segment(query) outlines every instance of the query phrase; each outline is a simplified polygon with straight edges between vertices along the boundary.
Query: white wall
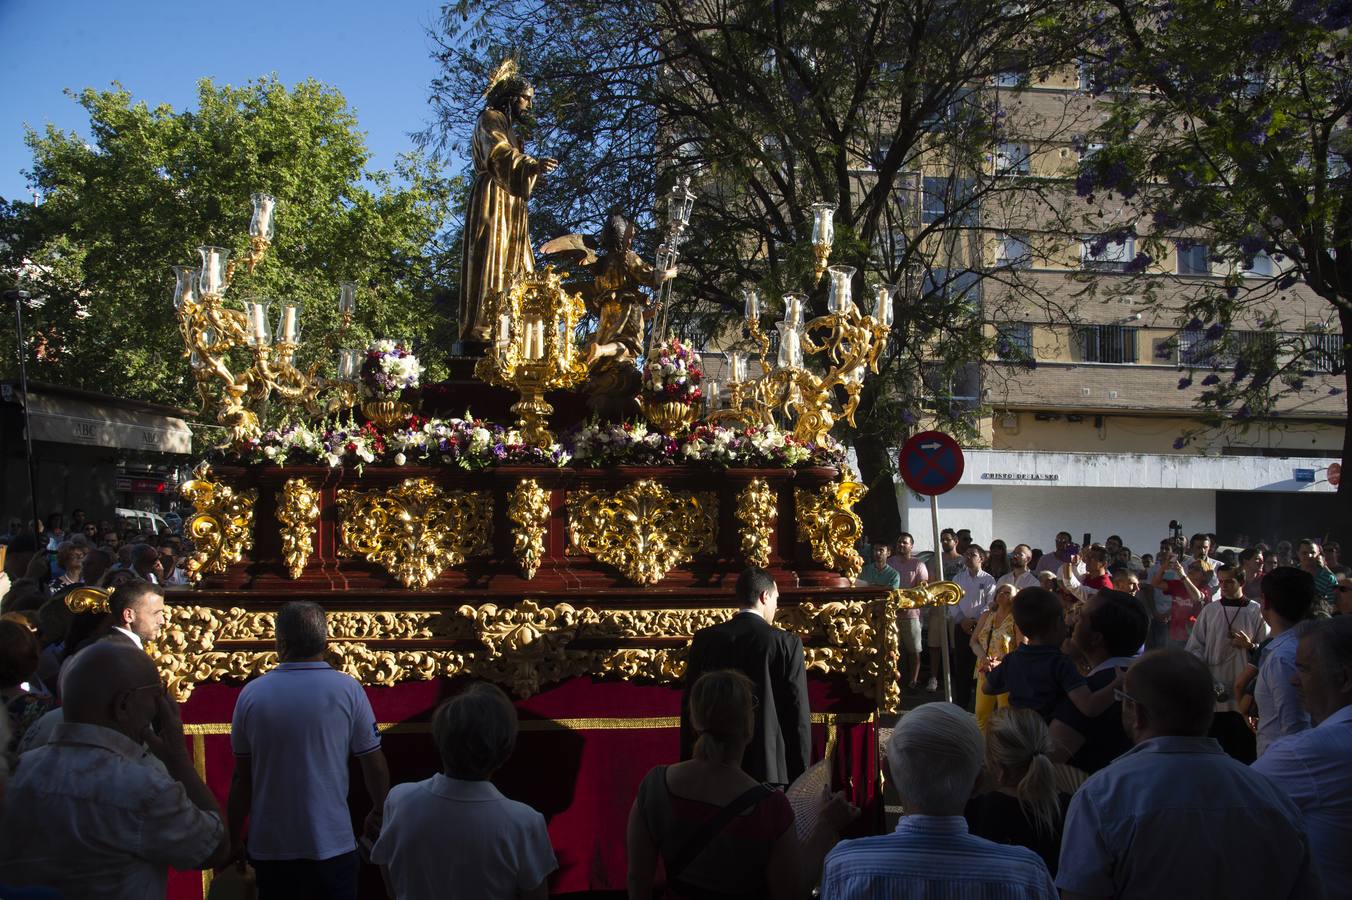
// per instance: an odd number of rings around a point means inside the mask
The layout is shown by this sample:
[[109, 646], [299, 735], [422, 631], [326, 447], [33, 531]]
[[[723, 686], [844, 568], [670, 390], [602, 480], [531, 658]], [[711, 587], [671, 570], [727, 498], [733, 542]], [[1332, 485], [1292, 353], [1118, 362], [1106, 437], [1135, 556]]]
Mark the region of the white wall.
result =
[[[1003, 538], [1009, 546], [1022, 542], [1045, 550], [1053, 548], [1056, 531], [1067, 530], [1078, 543], [1086, 530], [1100, 543], [1111, 534], [1118, 534], [1135, 553], [1157, 554], [1159, 540], [1168, 536], [1168, 522], [1175, 518], [1183, 527], [1186, 538], [1197, 532], [1215, 531], [1215, 491], [1206, 490], [996, 486], [992, 488], [994, 537]], [[974, 530], [974, 539], [983, 542]]]
[[[999, 488], [980, 485], [961, 485], [938, 498], [939, 528], [970, 529], [975, 540], [984, 545], [990, 538], [981, 536], [990, 534], [993, 526], [993, 492]], [[898, 485], [898, 494], [904, 530], [913, 534], [916, 550], [935, 549], [928, 496], [919, 498], [903, 485]]]

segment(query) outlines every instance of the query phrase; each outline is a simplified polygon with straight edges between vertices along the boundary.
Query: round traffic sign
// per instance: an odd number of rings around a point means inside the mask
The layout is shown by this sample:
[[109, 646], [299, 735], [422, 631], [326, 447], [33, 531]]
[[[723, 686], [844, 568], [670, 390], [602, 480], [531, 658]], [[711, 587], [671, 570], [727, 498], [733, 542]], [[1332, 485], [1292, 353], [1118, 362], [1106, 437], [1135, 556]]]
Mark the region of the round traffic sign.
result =
[[911, 436], [902, 447], [899, 454], [899, 470], [905, 484], [915, 492], [931, 496], [946, 493], [958, 484], [964, 471], [964, 458], [960, 447], [952, 437], [942, 432], [926, 431]]

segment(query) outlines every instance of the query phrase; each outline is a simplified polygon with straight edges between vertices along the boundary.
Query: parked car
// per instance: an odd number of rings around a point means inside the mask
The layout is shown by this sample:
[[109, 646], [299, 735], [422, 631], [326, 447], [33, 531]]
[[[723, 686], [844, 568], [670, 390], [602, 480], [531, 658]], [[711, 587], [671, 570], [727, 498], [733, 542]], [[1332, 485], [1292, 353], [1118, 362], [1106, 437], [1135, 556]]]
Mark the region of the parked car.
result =
[[124, 529], [133, 529], [142, 533], [159, 534], [172, 531], [169, 524], [162, 515], [150, 511], [122, 508], [116, 508], [115, 514], [120, 526]]

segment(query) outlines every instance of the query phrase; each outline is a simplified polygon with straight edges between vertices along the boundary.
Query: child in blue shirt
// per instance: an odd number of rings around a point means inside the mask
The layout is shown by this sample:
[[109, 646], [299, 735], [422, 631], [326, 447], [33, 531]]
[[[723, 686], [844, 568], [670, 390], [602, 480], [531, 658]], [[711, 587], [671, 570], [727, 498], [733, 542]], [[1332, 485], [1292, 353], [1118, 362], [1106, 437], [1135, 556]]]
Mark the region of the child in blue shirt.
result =
[[1101, 714], [1114, 704], [1114, 690], [1121, 684], [1121, 677], [1097, 692], [1091, 692], [1084, 677], [1061, 649], [1065, 636], [1064, 612], [1060, 597], [1042, 587], [1027, 587], [1014, 597], [1012, 613], [1015, 623], [1028, 642], [1005, 656], [1002, 662], [987, 673], [982, 688], [986, 694], [1009, 693], [1010, 707], [1032, 709], [1049, 721], [1061, 699], [1067, 696], [1083, 715], [1093, 717]]

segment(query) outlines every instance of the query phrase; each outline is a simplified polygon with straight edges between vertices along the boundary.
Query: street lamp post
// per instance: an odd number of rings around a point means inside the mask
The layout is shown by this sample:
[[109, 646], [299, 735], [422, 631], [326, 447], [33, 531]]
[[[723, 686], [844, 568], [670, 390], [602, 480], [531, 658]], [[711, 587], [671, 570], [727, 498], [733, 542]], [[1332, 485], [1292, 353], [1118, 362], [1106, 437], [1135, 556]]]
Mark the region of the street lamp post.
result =
[[3, 296], [8, 301], [13, 303], [16, 317], [16, 346], [20, 377], [20, 387], [23, 398], [23, 412], [27, 462], [34, 536], [36, 541], [38, 532], [37, 525], [39, 517], [37, 495], [36, 461], [34, 455], [31, 423], [29, 411], [30, 401], [26, 369], [26, 358], [24, 337], [23, 306], [30, 297], [30, 292], [18, 289], [12, 289], [4, 292]]

